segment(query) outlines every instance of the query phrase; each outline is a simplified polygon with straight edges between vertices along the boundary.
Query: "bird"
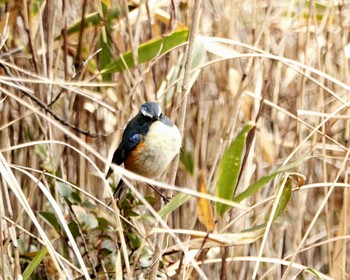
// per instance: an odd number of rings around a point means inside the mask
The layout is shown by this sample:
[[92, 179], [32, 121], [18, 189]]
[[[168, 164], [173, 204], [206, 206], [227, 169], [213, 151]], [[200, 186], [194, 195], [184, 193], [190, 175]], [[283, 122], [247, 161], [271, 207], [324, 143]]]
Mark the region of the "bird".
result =
[[[155, 102], [148, 102], [141, 105], [140, 110], [136, 116], [129, 121], [123, 133], [121, 141], [118, 147], [113, 154], [112, 163], [119, 165], [123, 164], [126, 169], [142, 176], [153, 179], [157, 178], [164, 172], [171, 162], [180, 151], [181, 147], [182, 138], [178, 128], [168, 117], [163, 114], [160, 105]], [[122, 191], [123, 180], [121, 179], [114, 193], [114, 198], [120, 198]], [[107, 179], [111, 174], [113, 169], [109, 168], [106, 177]]]

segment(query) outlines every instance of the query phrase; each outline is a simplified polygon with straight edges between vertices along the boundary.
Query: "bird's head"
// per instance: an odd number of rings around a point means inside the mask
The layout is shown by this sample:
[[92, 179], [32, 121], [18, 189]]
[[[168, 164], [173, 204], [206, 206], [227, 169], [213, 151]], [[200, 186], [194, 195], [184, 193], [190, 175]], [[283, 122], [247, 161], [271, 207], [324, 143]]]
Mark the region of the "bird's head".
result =
[[162, 110], [160, 106], [157, 103], [153, 102], [146, 102], [148, 103], [144, 103], [141, 107], [141, 110], [140, 110], [142, 117], [143, 117], [147, 120], [155, 121], [159, 120], [162, 115]]

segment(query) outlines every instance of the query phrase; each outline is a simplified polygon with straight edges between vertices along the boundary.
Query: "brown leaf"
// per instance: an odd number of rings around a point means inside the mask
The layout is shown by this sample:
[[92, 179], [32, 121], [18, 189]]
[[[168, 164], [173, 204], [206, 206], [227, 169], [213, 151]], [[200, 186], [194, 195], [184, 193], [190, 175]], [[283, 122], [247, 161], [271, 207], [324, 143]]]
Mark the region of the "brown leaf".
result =
[[[212, 231], [214, 227], [214, 221], [210, 202], [207, 199], [201, 198], [198, 199], [197, 209], [197, 213], [199, 221], [205, 226], [208, 232]], [[202, 193], [206, 194], [206, 186], [205, 173], [202, 169], [199, 176], [198, 190], [201, 194]]]

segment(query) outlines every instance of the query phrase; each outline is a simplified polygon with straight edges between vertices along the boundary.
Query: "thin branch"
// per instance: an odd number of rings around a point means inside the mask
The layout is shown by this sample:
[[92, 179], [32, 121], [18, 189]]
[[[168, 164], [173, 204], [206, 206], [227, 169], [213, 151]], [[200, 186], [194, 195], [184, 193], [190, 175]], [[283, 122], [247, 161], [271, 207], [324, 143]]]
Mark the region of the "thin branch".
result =
[[[186, 112], [187, 106], [187, 101], [190, 89], [189, 87], [190, 83], [190, 79], [192, 60], [194, 50], [195, 40], [197, 33], [199, 22], [200, 17], [202, 9], [201, 4], [201, 0], [196, 0], [193, 12], [193, 23], [190, 30], [188, 48], [185, 69], [184, 77], [181, 96], [181, 100], [179, 114], [179, 118], [178, 127], [180, 131], [181, 135], [183, 135]], [[148, 279], [153, 280], [157, 279], [157, 274], [159, 266], [159, 260], [162, 253], [162, 249], [154, 253], [153, 259], [155, 263], [150, 272]], [[170, 184], [174, 184], [176, 177], [179, 161], [179, 156], [177, 156], [171, 170]], [[158, 243], [160, 247], [163, 244], [165, 235], [160, 233]], [[207, 278], [202, 271], [198, 270], [198, 274], [200, 278], [205, 279]], [[171, 191], [166, 195], [171, 197], [173, 191]], [[169, 216], [165, 216], [164, 221], [166, 222]]]
[[85, 25], [85, 15], [87, 2], [88, 1], [84, 0], [82, 6], [82, 15], [80, 28], [78, 45], [77, 47], [77, 51], [74, 64], [76, 68], [77, 72], [79, 72], [79, 70], [81, 62], [81, 53], [83, 36]]
[[[76, 126], [69, 123], [54, 112], [50, 109], [48, 105], [34, 95], [27, 89], [23, 86], [17, 83], [16, 82], [17, 87], [24, 95], [28, 97], [32, 100], [47, 113], [62, 124], [86, 136], [94, 138], [95, 138], [101, 135], [94, 133], [92, 133], [89, 131], [84, 130]], [[6, 65], [0, 64], [5, 70], [8, 75], [12, 76], [12, 75]]]

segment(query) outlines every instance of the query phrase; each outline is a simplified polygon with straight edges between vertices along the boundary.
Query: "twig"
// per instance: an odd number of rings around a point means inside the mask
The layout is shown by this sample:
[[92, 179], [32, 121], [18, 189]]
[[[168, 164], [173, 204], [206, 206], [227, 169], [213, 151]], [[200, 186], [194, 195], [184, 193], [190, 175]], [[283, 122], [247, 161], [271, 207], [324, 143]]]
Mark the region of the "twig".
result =
[[[67, 121], [60, 117], [48, 107], [48, 105], [31, 93], [28, 89], [21, 85], [17, 83], [16, 82], [17, 90], [18, 88], [21, 92], [32, 100], [47, 113], [53, 117], [55, 119], [64, 125], [86, 136], [90, 137], [95, 138], [99, 136], [99, 134], [94, 133], [90, 133], [90, 131], [87, 131], [80, 128], [67, 122]], [[12, 75], [6, 65], [0, 64], [5, 70], [8, 75], [12, 77]]]
[[87, 6], [86, 0], [84, 0], [82, 6], [82, 15], [80, 28], [78, 45], [77, 47], [77, 51], [74, 64], [78, 73], [79, 69], [78, 71], [79, 68], [81, 63], [81, 52], [83, 36], [85, 25], [85, 20], [86, 4]]
[[[78, 70], [75, 74], [71, 80], [71, 82], [78, 80], [80, 71], [84, 67], [86, 67], [88, 61], [94, 56], [98, 54], [102, 49], [101, 48], [99, 49], [93, 53], [85, 60], [81, 63]], [[53, 104], [60, 98], [62, 94], [66, 89], [63, 88], [51, 102], [46, 106], [51, 107], [52, 107]], [[66, 76], [67, 74], [65, 73], [65, 81], [67, 81], [67, 77]]]
[[[273, 70], [275, 66], [275, 60], [273, 60], [270, 67], [269, 74], [268, 78], [265, 84], [265, 85], [260, 102], [260, 104], [259, 109], [255, 118], [255, 120], [254, 127], [248, 132], [246, 144], [246, 151], [243, 158], [239, 175], [236, 185], [236, 187], [239, 183], [242, 175], [252, 146], [253, 140], [254, 140], [257, 127], [257, 124], [259, 120], [262, 115], [264, 108], [266, 95], [271, 83], [273, 72]], [[234, 197], [237, 187], [233, 194]]]
[[69, 80], [68, 79], [68, 42], [67, 23], [67, 12], [66, 14], [67, 8], [67, 0], [64, 0], [62, 3], [62, 10], [63, 16], [64, 26], [61, 33], [62, 33], [63, 41], [63, 55], [64, 73], [65, 81]]

